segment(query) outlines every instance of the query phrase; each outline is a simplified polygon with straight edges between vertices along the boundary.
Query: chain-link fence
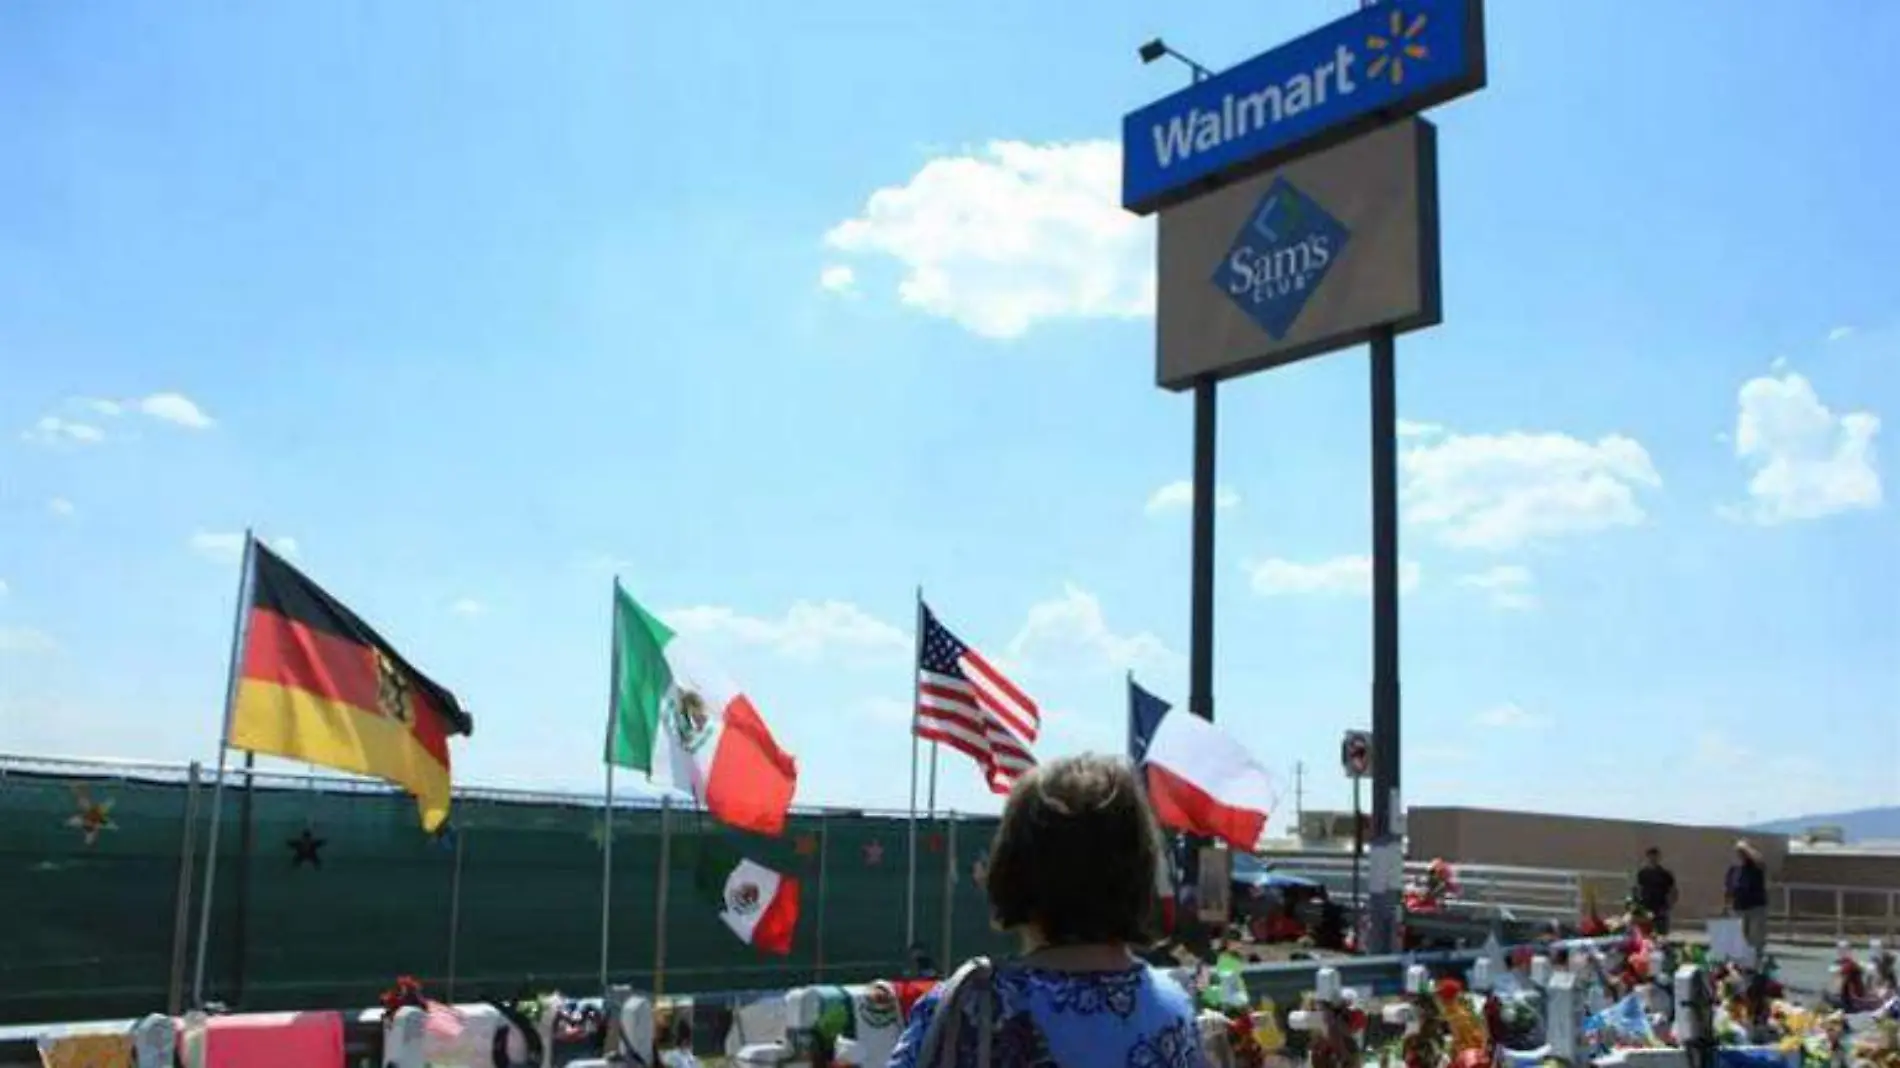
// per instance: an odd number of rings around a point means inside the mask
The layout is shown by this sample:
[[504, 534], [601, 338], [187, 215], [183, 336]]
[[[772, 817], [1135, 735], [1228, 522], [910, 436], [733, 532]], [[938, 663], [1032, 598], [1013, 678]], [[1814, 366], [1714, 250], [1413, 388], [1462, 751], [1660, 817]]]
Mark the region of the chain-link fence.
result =
[[[599, 983], [605, 820], [598, 797], [459, 792], [447, 834], [423, 834], [412, 799], [377, 786], [328, 776], [294, 777], [227, 771], [206, 968], [206, 998], [248, 1010], [367, 1005], [400, 974], [417, 975], [433, 993], [465, 1000], [553, 988], [590, 993]], [[0, 759], [0, 1023], [121, 1016], [181, 1008], [189, 999], [214, 791], [212, 775], [175, 768]], [[732, 830], [691, 808], [629, 803], [614, 810], [608, 969], [613, 981], [678, 992], [761, 988], [902, 974], [910, 967], [907, 912], [910, 824], [906, 814], [796, 810], [783, 837], [767, 838]], [[974, 872], [993, 835], [994, 818], [941, 817], [918, 821], [914, 939], [938, 963], [1001, 948]], [[741, 942], [719, 918], [720, 901], [705, 893], [704, 863], [736, 854], [799, 880], [800, 909], [790, 955], [767, 955]]]

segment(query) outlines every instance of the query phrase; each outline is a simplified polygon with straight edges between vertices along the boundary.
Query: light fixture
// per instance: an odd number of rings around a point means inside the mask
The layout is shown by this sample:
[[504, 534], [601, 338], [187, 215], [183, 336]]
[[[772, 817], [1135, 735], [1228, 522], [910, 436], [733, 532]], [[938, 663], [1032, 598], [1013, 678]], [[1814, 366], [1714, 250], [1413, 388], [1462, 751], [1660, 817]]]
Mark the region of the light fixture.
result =
[[1212, 77], [1213, 73], [1199, 63], [1177, 51], [1165, 43], [1163, 39], [1157, 37], [1141, 45], [1137, 51], [1144, 64], [1150, 64], [1164, 57], [1172, 57], [1189, 67], [1192, 72], [1194, 81], [1198, 82]]

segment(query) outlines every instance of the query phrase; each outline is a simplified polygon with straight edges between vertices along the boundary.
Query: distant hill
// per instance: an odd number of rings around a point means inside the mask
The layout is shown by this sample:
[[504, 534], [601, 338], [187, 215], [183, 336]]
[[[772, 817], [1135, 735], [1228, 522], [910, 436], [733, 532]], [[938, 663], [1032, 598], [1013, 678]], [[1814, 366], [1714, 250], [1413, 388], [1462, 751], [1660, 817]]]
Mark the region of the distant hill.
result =
[[1837, 813], [1809, 815], [1758, 824], [1757, 830], [1794, 835], [1802, 833], [1815, 826], [1830, 825], [1841, 827], [1847, 842], [1854, 843], [1869, 840], [1900, 840], [1900, 805]]

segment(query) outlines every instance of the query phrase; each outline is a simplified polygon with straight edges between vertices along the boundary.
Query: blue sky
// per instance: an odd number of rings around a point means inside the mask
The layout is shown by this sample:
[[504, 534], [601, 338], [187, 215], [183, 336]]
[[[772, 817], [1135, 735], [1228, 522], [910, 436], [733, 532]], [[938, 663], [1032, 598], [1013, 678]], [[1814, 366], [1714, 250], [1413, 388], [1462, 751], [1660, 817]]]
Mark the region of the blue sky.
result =
[[[588, 788], [598, 783], [612, 574], [715, 649], [802, 763], [802, 801], [903, 805], [914, 588], [965, 639], [1006, 662], [1046, 709], [1045, 753], [1121, 746], [1124, 670], [1182, 698], [1187, 607], [1188, 399], [1153, 387], [1152, 227], [1116, 209], [1119, 115], [1179, 85], [1182, 69], [1138, 64], [1134, 46], [1157, 33], [1209, 66], [1225, 66], [1345, 12], [1341, 2], [1181, 8], [1116, 0], [1076, 12], [993, 0], [954, 5], [344, 4], [28, 3], [0, 10], [0, 752], [182, 760], [214, 754], [237, 572], [233, 534], [253, 524], [467, 701], [478, 729], [456, 752], [462, 782]], [[1757, 4], [1491, 5], [1491, 88], [1439, 111], [1446, 323], [1399, 346], [1408, 575], [1403, 637], [1407, 800], [1718, 821], [1900, 801], [1900, 532], [1891, 501], [1892, 414], [1900, 407], [1900, 226], [1891, 218], [1897, 7]], [[1300, 760], [1312, 808], [1344, 804], [1336, 740], [1369, 715], [1367, 361], [1352, 351], [1230, 384], [1221, 408], [1216, 715], [1280, 776], [1289, 813]], [[990, 806], [968, 762], [944, 757], [945, 804]]]

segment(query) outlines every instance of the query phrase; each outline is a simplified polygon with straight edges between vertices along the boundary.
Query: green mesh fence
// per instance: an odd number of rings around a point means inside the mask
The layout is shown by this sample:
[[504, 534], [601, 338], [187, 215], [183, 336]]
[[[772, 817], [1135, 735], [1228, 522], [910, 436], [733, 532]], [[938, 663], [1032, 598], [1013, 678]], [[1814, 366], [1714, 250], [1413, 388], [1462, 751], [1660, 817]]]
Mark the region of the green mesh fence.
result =
[[[227, 779], [206, 973], [207, 998], [244, 1010], [367, 1005], [400, 974], [416, 975], [434, 992], [464, 1000], [552, 988], [591, 993], [598, 984], [604, 827], [599, 803], [458, 796], [449, 836], [424, 835], [411, 799], [380, 790], [318, 781], [300, 787], [261, 775], [250, 792]], [[773, 988], [812, 982], [850, 982], [905, 972], [908, 821], [900, 815], [800, 811], [781, 838], [736, 832], [690, 809], [620, 808], [615, 816], [609, 961], [612, 980], [647, 988], [673, 992]], [[213, 794], [209, 777], [194, 790], [186, 780], [0, 769], [0, 1023], [129, 1016], [166, 1009], [175, 995], [189, 1000]], [[973, 872], [994, 830], [993, 818], [918, 821], [916, 939], [937, 962], [1002, 950]], [[695, 877], [702, 858], [734, 852], [800, 880], [801, 907], [792, 951], [785, 957], [763, 954], [736, 939]], [[191, 875], [182, 957], [177, 951], [181, 866]], [[107, 817], [88, 843], [87, 809]], [[662, 843], [670, 859], [661, 913]]]

